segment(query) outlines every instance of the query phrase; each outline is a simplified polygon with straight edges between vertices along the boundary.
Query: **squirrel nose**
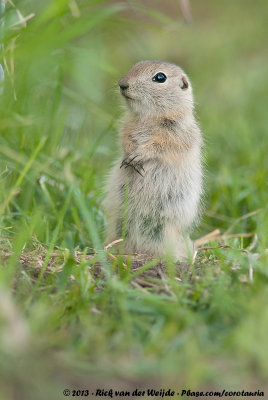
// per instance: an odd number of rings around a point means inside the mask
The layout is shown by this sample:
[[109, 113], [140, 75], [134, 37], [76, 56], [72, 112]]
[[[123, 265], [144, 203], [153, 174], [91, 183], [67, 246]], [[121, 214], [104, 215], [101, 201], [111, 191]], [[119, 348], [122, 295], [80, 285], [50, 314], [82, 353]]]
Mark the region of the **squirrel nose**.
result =
[[121, 78], [119, 82], [118, 83], [121, 90], [125, 90], [129, 88], [129, 87], [128, 83], [123, 79], [125, 78]]

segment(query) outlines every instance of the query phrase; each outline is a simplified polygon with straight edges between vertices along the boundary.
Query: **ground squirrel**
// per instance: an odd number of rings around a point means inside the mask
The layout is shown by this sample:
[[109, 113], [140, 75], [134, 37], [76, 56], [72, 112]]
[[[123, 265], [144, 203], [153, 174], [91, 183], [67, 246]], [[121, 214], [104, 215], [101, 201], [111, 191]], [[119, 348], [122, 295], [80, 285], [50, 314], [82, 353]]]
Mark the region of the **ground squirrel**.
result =
[[192, 250], [192, 244], [188, 237], [189, 229], [198, 218], [202, 181], [201, 152], [202, 136], [193, 114], [194, 105], [191, 85], [187, 76], [181, 68], [174, 64], [153, 60], [139, 62], [119, 81], [120, 91], [126, 102], [127, 107], [122, 122], [120, 137], [123, 153], [110, 172], [107, 187], [107, 194], [104, 204], [107, 216], [107, 243], [124, 236], [124, 250], [128, 253], [143, 253], [155, 256], [170, 254], [178, 259], [187, 256]]

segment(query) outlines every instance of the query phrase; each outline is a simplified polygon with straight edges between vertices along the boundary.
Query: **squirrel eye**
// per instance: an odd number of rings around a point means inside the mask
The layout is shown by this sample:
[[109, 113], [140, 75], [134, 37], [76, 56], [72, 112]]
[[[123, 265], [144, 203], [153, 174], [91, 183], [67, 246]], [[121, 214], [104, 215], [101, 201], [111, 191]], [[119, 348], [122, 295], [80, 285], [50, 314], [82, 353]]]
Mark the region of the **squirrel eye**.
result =
[[152, 79], [154, 82], [163, 83], [165, 82], [167, 78], [165, 74], [161, 72], [160, 72], [156, 74]]

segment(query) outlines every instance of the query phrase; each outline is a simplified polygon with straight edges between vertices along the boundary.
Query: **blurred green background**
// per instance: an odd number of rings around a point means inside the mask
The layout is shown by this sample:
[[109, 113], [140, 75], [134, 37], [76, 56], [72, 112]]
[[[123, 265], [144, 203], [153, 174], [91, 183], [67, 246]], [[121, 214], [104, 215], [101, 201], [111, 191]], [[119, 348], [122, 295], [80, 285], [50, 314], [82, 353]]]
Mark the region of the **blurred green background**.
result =
[[[0, 97], [0, 250], [1, 254], [0, 285], [0, 366], [3, 373], [3, 399], [61, 399], [63, 388], [101, 386], [147, 387], [163, 385], [192, 388], [263, 389], [268, 372], [267, 252], [268, 102], [268, 4], [266, 0], [190, 1], [191, 22], [187, 21], [178, 0], [87, 1], [55, 1], [21, 0], [15, 2], [7, 1], [1, 38], [1, 62], [5, 72], [4, 92]], [[128, 277], [112, 274], [107, 282], [89, 275], [88, 270], [99, 258], [77, 264], [76, 249], [90, 253], [103, 248], [104, 217], [101, 207], [105, 177], [118, 152], [117, 131], [121, 111], [117, 83], [134, 63], [144, 59], [161, 59], [179, 64], [190, 77], [194, 90], [197, 118], [204, 134], [205, 192], [205, 212], [201, 224], [192, 234], [195, 239], [216, 229], [232, 234], [247, 234], [224, 241], [230, 248], [213, 250], [200, 254], [198, 261], [203, 267], [201, 276], [175, 285], [171, 268], [167, 277], [173, 296], [143, 292], [130, 286]], [[43, 257], [41, 275], [32, 261], [39, 255]], [[249, 265], [254, 269], [254, 281], [249, 281]], [[47, 266], [52, 272], [44, 273]]]

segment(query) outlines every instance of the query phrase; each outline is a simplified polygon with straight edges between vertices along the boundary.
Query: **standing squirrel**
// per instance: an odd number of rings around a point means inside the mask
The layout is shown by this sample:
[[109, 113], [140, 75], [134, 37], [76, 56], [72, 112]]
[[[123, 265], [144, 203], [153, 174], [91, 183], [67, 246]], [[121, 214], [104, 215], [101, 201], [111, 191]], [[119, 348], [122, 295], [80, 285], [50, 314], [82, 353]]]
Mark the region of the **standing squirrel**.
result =
[[191, 85], [189, 79], [181, 68], [174, 64], [162, 61], [148, 60], [137, 63], [119, 82], [120, 91], [126, 102], [127, 108], [122, 121], [120, 136], [123, 154], [111, 170], [107, 186], [107, 194], [104, 205], [107, 216], [107, 244], [123, 236], [124, 240], [124, 251], [128, 253], [143, 253], [154, 256], [162, 256], [168, 254], [178, 259], [187, 257], [194, 249], [188, 235], [189, 229], [198, 218], [200, 198], [202, 190], [202, 177], [201, 154], [202, 139], [201, 132], [194, 116], [194, 105]]

